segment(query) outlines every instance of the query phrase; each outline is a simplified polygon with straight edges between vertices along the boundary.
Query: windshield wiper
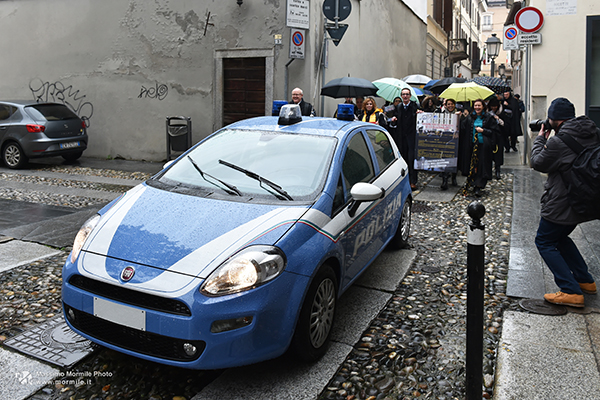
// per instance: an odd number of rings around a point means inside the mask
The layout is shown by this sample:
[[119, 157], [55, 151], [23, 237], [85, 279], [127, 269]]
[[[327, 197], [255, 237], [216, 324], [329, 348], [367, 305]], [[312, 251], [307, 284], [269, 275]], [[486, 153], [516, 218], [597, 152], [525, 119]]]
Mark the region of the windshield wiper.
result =
[[[239, 171], [247, 175], [247, 176], [260, 182], [260, 186], [267, 191], [280, 199], [286, 199], [292, 201], [293, 199], [282, 187], [272, 182], [253, 172], [243, 168], [220, 159], [219, 158], [219, 163], [231, 168]], [[272, 192], [268, 189], [261, 185], [264, 183], [267, 184], [271, 188], [277, 192], [277, 194]]]
[[[193, 159], [188, 155], [187, 158], [192, 164], [202, 177], [207, 182], [219, 187], [227, 193], [231, 195], [235, 195], [242, 196], [242, 194], [235, 186], [225, 182], [205, 172], [203, 172]], [[206, 177], [209, 177], [217, 181], [227, 188], [225, 189], [213, 182], [209, 181]]]

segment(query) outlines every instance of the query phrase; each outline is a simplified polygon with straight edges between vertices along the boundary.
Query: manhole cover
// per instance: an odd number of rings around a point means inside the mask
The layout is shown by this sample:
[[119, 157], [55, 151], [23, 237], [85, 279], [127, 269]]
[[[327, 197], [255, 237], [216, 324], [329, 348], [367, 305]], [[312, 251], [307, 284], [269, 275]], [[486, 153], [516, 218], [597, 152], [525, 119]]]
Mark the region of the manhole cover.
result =
[[425, 266], [421, 268], [422, 271], [428, 273], [439, 273], [441, 269], [435, 266]]
[[567, 313], [566, 307], [552, 304], [540, 299], [522, 299], [519, 303], [520, 307], [526, 310], [537, 314], [550, 315], [563, 315]]
[[34, 357], [62, 367], [70, 367], [95, 350], [96, 346], [90, 341], [74, 333], [67, 325], [62, 315], [60, 315], [46, 322], [36, 326], [22, 333], [3, 342], [3, 344], [18, 351]]

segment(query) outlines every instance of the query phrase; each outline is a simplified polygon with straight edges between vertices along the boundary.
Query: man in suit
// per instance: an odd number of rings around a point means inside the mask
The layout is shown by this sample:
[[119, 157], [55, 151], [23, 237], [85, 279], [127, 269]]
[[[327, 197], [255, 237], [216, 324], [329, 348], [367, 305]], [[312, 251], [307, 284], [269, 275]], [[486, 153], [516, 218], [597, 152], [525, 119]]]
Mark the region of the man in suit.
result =
[[402, 156], [408, 165], [410, 183], [413, 190], [417, 189], [418, 174], [414, 168], [414, 164], [416, 148], [416, 135], [417, 113], [421, 111], [416, 103], [411, 101], [411, 91], [406, 88], [401, 91], [401, 101], [396, 107], [392, 121], [397, 123], [396, 135], [393, 137], [399, 149]]
[[292, 92], [292, 101], [288, 104], [299, 104], [301, 111], [302, 116], [309, 116], [313, 117], [317, 115], [311, 103], [303, 101], [303, 91], [299, 88], [295, 88]]

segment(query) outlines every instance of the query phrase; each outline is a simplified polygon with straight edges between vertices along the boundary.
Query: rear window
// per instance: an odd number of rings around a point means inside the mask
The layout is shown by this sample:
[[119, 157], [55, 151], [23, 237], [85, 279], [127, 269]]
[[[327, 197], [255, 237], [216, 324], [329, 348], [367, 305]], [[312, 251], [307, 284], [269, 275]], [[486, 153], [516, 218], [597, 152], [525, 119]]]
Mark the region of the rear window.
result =
[[31, 117], [37, 120], [57, 121], [64, 120], [73, 119], [77, 119], [78, 117], [74, 112], [70, 110], [67, 106], [59, 104], [40, 104], [25, 107], [25, 109]]

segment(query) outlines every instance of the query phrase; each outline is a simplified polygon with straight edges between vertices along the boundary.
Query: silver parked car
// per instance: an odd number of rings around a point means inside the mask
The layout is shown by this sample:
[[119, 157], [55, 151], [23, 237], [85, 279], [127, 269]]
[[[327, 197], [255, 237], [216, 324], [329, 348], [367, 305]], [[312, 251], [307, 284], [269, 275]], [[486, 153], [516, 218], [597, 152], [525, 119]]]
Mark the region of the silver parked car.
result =
[[86, 128], [86, 123], [64, 104], [54, 103], [38, 103], [34, 101], [0, 101], [0, 145], [2, 160], [7, 167], [14, 169], [23, 167], [32, 158], [60, 156], [69, 161], [77, 160], [87, 147], [88, 139]]

